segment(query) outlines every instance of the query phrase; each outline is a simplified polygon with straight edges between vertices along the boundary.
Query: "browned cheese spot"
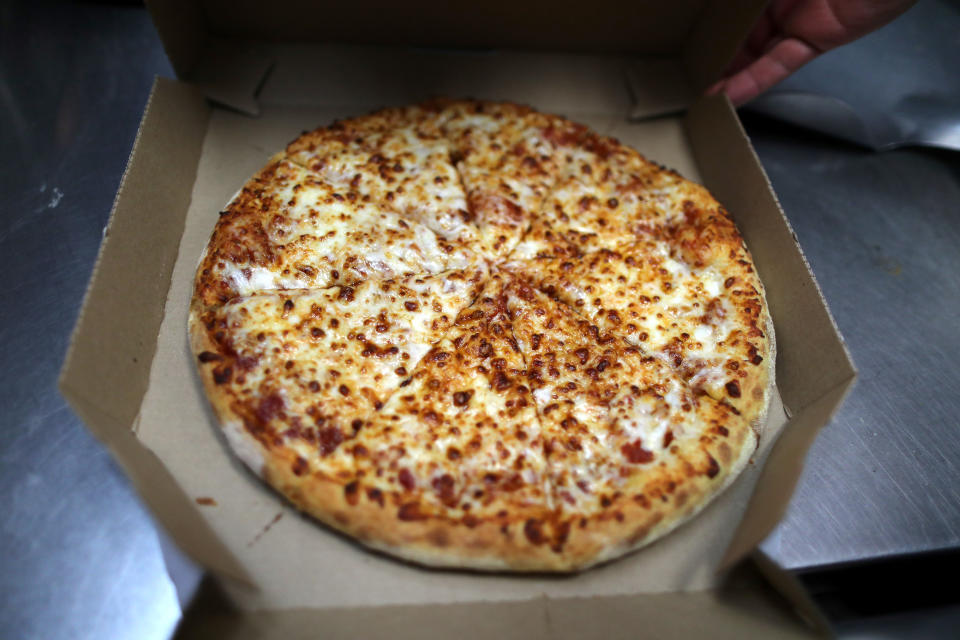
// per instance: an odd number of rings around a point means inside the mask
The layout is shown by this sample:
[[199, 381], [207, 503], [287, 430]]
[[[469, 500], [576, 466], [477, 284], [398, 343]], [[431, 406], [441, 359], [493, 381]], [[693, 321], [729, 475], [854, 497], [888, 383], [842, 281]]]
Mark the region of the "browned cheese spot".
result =
[[318, 441], [321, 455], [326, 456], [333, 452], [344, 440], [343, 434], [339, 427], [333, 426], [321, 428], [318, 435]]
[[305, 458], [298, 456], [292, 464], [291, 468], [293, 473], [297, 476], [301, 476], [306, 475], [309, 471], [309, 466], [307, 461]]
[[369, 500], [376, 503], [381, 507], [385, 506], [384, 505], [384, 498], [383, 493], [380, 489], [374, 488], [369, 488], [366, 493]]
[[344, 493], [345, 499], [349, 505], [354, 506], [359, 503], [359, 483], [356, 481], [352, 481], [344, 486]]
[[425, 519], [429, 517], [420, 510], [420, 504], [416, 502], [410, 502], [402, 505], [399, 507], [397, 515], [398, 519], [402, 521], [416, 521]]
[[653, 452], [643, 448], [641, 440], [637, 438], [634, 442], [626, 444], [621, 447], [621, 451], [626, 459], [633, 464], [640, 464], [652, 462], [654, 458]]
[[710, 478], [714, 478], [720, 471], [720, 467], [717, 461], [713, 457], [708, 454], [708, 467], [706, 471], [706, 475]]
[[213, 370], [213, 379], [216, 384], [223, 384], [228, 383], [232, 379], [233, 371], [232, 366], [227, 366], [223, 367], [218, 367]]
[[726, 393], [731, 397], [736, 398], [741, 397], [741, 391], [738, 380], [733, 380], [725, 384]]
[[542, 524], [539, 520], [531, 518], [531, 519], [526, 520], [524, 527], [524, 534], [531, 543], [535, 545], [542, 545], [546, 540], [542, 528]]
[[398, 480], [401, 485], [405, 490], [410, 491], [414, 489], [416, 485], [416, 483], [412, 473], [406, 468], [404, 468], [399, 471]]

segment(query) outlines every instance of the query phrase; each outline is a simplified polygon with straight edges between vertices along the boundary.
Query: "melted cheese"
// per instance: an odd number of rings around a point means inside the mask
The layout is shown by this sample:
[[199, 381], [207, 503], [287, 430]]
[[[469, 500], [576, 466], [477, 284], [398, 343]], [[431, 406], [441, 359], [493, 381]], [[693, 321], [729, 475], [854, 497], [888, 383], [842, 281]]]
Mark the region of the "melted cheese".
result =
[[[282, 160], [273, 167], [274, 181], [259, 189], [256, 200], [235, 200], [224, 232], [227, 256], [240, 256], [236, 261], [217, 259], [210, 270], [228, 283], [233, 295], [249, 295], [256, 292], [280, 289], [322, 287], [374, 278], [387, 279], [413, 274], [463, 268], [478, 262], [478, 257], [460, 242], [452, 244], [426, 226], [391, 210], [346, 196], [298, 165]], [[246, 249], [238, 252], [234, 244]]]
[[[547, 259], [533, 263], [518, 261], [506, 264], [507, 269], [519, 272], [555, 293], [560, 299], [604, 328], [624, 336], [631, 343], [662, 358], [672, 367], [674, 345], [681, 344], [682, 360], [694, 364], [698, 372], [690, 383], [715, 391], [724, 384], [723, 366], [734, 354], [728, 345], [732, 334], [740, 328], [736, 311], [726, 293], [723, 274], [715, 264], [693, 268], [673, 253], [669, 244], [654, 239], [635, 245], [628, 245], [615, 252], [596, 252], [579, 259]], [[527, 251], [522, 242], [520, 251]]]
[[[338, 429], [340, 438], [351, 432], [353, 421], [364, 418], [388, 397], [450, 327], [458, 311], [477, 295], [485, 269], [413, 277], [391, 282], [369, 280], [352, 287], [338, 287], [322, 290], [293, 290], [238, 298], [223, 307], [218, 315], [230, 330], [232, 348], [237, 353], [231, 384], [241, 402], [250, 397], [250, 410], [267, 421], [282, 410], [288, 415], [300, 417], [300, 433], [295, 429], [287, 437], [288, 443], [308, 459], [315, 457], [318, 435], [325, 428]], [[264, 399], [274, 404], [263, 405]]]
[[451, 151], [448, 143], [444, 140], [422, 135], [413, 124], [379, 133], [345, 143], [338, 138], [323, 141], [314, 149], [297, 151], [291, 158], [315, 172], [331, 185], [344, 193], [357, 193], [362, 200], [374, 203], [380, 208], [393, 211], [425, 226], [445, 239], [472, 242], [477, 238], [476, 228], [466, 223], [463, 214], [468, 208], [459, 177], [450, 159]]
[[[389, 491], [401, 490], [404, 481], [426, 489], [425, 500], [435, 508], [444, 508], [458, 514], [483, 515], [491, 491], [499, 497], [490, 509], [502, 509], [504, 503], [539, 505], [550, 504], [551, 497], [545, 495], [546, 477], [536, 410], [527, 390], [520, 383], [524, 361], [512, 348], [502, 328], [502, 319], [488, 289], [465, 314], [467, 319], [457, 325], [414, 370], [410, 382], [393, 394], [381, 410], [382, 419], [360, 433], [359, 442], [371, 453], [357, 462], [363, 470], [369, 465], [391, 471], [387, 474], [366, 473], [367, 482]], [[470, 314], [474, 309], [483, 312], [474, 318]], [[400, 480], [401, 469], [409, 475]]]
[[[727, 380], [731, 335], [742, 328], [724, 267], [684, 253], [688, 247], [670, 234], [697, 190], [606, 139], [592, 138], [561, 120], [507, 105], [456, 103], [436, 114], [414, 109], [391, 110], [304, 135], [254, 186], [237, 196], [220, 234], [228, 237], [213, 269], [236, 297], [216, 310], [214, 319], [227, 329], [233, 376], [225, 383], [250, 420], [262, 422], [315, 470], [353, 473], [365, 487], [392, 493], [393, 507], [412, 497], [452, 517], [492, 515], [506, 503], [580, 516], [605, 509], [600, 496], [624, 490], [669, 457], [667, 442], [701, 438], [713, 405], [690, 389], [722, 390]], [[264, 463], [260, 449], [237, 424], [229, 424], [226, 437], [247, 465], [259, 473]], [[559, 297], [559, 304], [538, 291], [528, 291], [486, 262], [500, 263], [508, 254], [513, 263], [498, 265]], [[601, 339], [577, 324], [585, 318], [608, 334]]]

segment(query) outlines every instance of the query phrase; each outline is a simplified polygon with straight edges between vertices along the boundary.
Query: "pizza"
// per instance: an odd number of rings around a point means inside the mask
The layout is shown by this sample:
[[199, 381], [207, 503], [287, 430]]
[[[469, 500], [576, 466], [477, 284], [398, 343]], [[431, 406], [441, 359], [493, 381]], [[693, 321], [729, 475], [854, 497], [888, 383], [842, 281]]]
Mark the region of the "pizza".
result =
[[236, 455], [297, 508], [368, 546], [425, 565], [518, 571], [576, 571], [604, 562], [653, 542], [696, 514], [741, 472], [758, 446], [774, 381], [774, 334], [762, 287], [748, 250], [728, 212], [704, 189], [617, 141], [568, 120], [511, 103], [438, 100], [341, 121], [303, 134], [269, 161], [222, 210], [197, 271], [189, 318], [189, 338], [206, 394]]

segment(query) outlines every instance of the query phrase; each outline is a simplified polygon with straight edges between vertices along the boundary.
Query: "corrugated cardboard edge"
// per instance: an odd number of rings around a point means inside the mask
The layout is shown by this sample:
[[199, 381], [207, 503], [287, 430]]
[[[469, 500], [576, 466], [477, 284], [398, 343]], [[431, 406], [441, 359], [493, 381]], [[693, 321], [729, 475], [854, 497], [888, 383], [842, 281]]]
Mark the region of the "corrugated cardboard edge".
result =
[[[686, 126], [704, 182], [739, 222], [751, 217], [751, 224], [743, 225], [745, 238], [763, 280], [784, 281], [783, 272], [806, 272], [810, 286], [780, 287], [767, 290], [767, 300], [778, 334], [777, 381], [790, 419], [769, 457], [745, 516], [728, 549], [722, 566], [730, 566], [748, 554], [777, 524], [785, 511], [802, 470], [806, 453], [818, 433], [842, 403], [855, 381], [856, 370], [824, 298], [769, 181], [728, 99], [722, 95], [699, 99], [689, 111]], [[757, 242], [751, 235], [763, 234], [764, 242]], [[821, 375], [811, 376], [810, 371], [818, 371]]]
[[160, 460], [136, 439], [136, 425], [156, 346], [156, 339], [203, 141], [210, 109], [195, 88], [172, 80], [156, 78], [111, 214], [60, 376], [59, 390], [97, 438], [109, 448], [151, 510], [188, 553], [233, 576], [244, 577], [242, 567], [220, 544]]

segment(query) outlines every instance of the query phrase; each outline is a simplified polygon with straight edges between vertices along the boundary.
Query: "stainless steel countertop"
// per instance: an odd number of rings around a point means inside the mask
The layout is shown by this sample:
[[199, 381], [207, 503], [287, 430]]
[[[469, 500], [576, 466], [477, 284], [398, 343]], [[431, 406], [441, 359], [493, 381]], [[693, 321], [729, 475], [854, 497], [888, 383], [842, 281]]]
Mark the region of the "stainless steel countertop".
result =
[[[18, 638], [170, 637], [181, 607], [165, 566], [156, 529], [116, 464], [70, 411], [56, 390], [56, 378], [154, 74], [173, 76], [146, 12], [135, 5], [7, 2], [0, 9], [0, 257], [7, 285], [0, 289], [0, 403], [4, 417], [0, 454], [2, 545], [5, 552], [0, 563], [0, 636]], [[815, 444], [787, 516], [762, 547], [781, 564], [801, 572], [824, 565], [960, 547], [960, 437], [956, 427], [960, 410], [960, 204], [960, 154], [904, 149], [879, 155], [748, 114], [744, 122], [862, 374], [855, 391]], [[173, 551], [170, 569], [183, 584], [194, 584], [199, 573]], [[888, 29], [913, 33], [927, 18], [922, 4]], [[870, 37], [853, 46], [872, 47]]]

